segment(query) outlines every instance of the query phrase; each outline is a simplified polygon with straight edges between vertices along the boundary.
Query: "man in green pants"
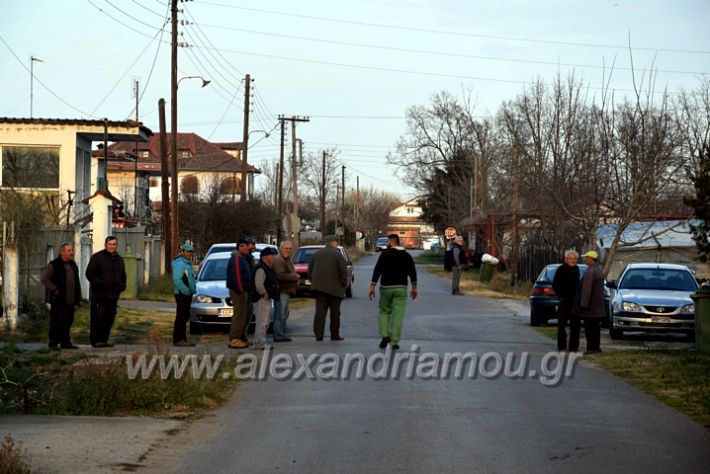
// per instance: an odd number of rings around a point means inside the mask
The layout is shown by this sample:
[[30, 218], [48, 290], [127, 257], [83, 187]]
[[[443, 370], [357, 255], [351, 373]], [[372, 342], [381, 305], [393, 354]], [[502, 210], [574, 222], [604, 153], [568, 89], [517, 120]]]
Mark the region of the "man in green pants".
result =
[[382, 252], [375, 266], [369, 291], [369, 300], [374, 299], [377, 281], [381, 278], [380, 283], [379, 318], [378, 326], [381, 337], [380, 348], [385, 349], [390, 343], [393, 350], [399, 349], [398, 343], [400, 339], [407, 298], [408, 278], [412, 286], [409, 296], [414, 300], [417, 296], [417, 272], [412, 257], [400, 244], [398, 234], [389, 234], [388, 239], [388, 248]]

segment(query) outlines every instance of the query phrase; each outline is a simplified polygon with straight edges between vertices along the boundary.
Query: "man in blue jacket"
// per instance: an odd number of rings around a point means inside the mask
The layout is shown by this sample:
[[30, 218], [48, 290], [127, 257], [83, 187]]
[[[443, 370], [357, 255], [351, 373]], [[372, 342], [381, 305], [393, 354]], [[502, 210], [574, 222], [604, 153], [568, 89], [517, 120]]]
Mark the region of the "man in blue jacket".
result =
[[244, 335], [247, 322], [248, 300], [252, 284], [252, 276], [250, 266], [252, 260], [249, 241], [245, 238], [238, 239], [236, 251], [232, 252], [226, 271], [226, 285], [229, 291], [233, 306], [233, 313], [230, 328], [229, 342], [228, 347], [238, 349], [250, 347]]
[[172, 276], [174, 287], [174, 292], [176, 303], [176, 314], [173, 332], [173, 342], [174, 346], [185, 347], [196, 345], [187, 341], [186, 326], [190, 316], [190, 310], [192, 298], [196, 291], [195, 274], [191, 261], [193, 256], [193, 247], [189, 244], [182, 244], [180, 247], [180, 254], [172, 261]]

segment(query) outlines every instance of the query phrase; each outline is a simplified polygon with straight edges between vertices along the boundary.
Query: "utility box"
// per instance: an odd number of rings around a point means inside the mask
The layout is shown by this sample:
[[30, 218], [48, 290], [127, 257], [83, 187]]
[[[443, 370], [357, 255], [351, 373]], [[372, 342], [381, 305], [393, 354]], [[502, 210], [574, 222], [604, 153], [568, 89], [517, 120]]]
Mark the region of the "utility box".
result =
[[121, 295], [123, 299], [136, 299], [138, 295], [139, 281], [139, 275], [138, 270], [141, 257], [137, 255], [128, 253], [123, 255], [126, 275], [126, 289]]
[[710, 354], [710, 285], [703, 285], [698, 292], [690, 296], [695, 304], [695, 334], [696, 350], [700, 353]]

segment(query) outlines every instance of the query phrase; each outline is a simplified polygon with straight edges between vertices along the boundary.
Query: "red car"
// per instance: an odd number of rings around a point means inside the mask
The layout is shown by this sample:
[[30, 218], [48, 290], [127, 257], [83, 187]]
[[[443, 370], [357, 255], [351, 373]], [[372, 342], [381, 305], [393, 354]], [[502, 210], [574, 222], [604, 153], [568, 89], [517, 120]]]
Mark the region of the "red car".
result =
[[[294, 268], [300, 277], [298, 287], [298, 293], [309, 293], [311, 284], [308, 272], [308, 265], [314, 253], [326, 247], [323, 245], [309, 245], [298, 248], [293, 257]], [[348, 282], [345, 293], [347, 297], [352, 297], [352, 285], [354, 281], [354, 272], [353, 265], [348, 256], [346, 249], [341, 246], [337, 246], [338, 250], [342, 253], [347, 265], [348, 278]]]

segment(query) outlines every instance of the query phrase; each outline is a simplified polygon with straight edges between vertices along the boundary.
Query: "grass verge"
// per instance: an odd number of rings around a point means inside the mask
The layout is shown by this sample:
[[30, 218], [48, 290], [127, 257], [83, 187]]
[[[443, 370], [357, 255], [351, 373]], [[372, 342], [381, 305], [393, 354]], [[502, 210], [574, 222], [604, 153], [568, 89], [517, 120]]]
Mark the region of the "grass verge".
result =
[[[70, 352], [54, 353], [44, 349], [37, 351], [23, 351], [11, 345], [0, 348], [0, 414], [90, 415], [95, 416], [150, 415], [175, 416], [177, 412], [183, 417], [195, 416], [203, 410], [214, 408], [228, 397], [236, 382], [233, 378], [193, 376], [192, 365], [180, 378], [173, 376], [161, 377], [159, 370], [154, 370], [150, 376], [129, 378], [126, 356], [93, 355], [80, 352]], [[223, 360], [220, 367], [219, 375], [234, 368], [235, 359], [231, 357]], [[161, 354], [151, 352], [148, 357]], [[169, 357], [163, 354], [167, 363]]]
[[440, 265], [443, 270], [444, 262], [444, 253], [443, 249], [436, 249], [434, 250], [428, 250], [423, 252], [414, 258], [415, 264], [430, 265]]
[[174, 302], [173, 286], [172, 277], [170, 274], [165, 274], [151, 278], [148, 284], [143, 287], [139, 292], [138, 297], [139, 300], [166, 302]]
[[[479, 271], [475, 269], [465, 271], [462, 275], [460, 287], [466, 293], [484, 297], [510, 299], [527, 300], [531, 290], [532, 284], [528, 282], [520, 282], [513, 286], [510, 285], [510, 276], [506, 273], [494, 273], [492, 280], [488, 283], [479, 282]], [[452, 274], [444, 270], [443, 267], [430, 267], [426, 270], [432, 274], [450, 279]]]

